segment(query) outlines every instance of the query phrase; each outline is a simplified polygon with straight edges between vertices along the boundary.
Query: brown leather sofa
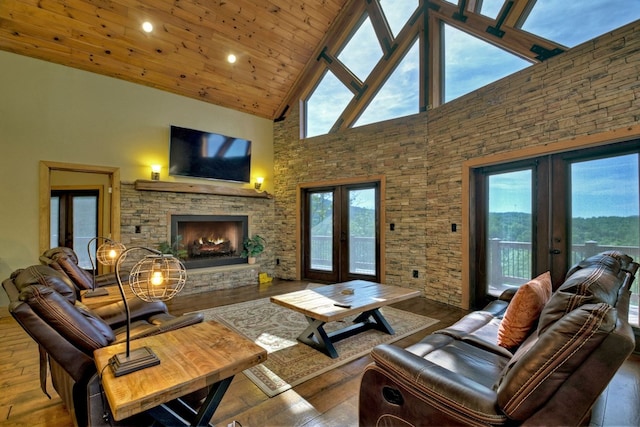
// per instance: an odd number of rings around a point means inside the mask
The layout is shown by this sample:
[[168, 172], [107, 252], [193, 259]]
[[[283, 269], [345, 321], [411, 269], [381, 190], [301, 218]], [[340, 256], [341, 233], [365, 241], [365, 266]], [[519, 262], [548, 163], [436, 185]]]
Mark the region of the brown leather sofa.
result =
[[618, 252], [607, 252], [592, 257], [571, 268], [561, 286], [550, 295], [529, 333], [517, 347], [508, 349], [497, 343], [508, 304], [513, 294], [492, 303], [484, 310], [471, 313], [453, 325], [429, 335], [419, 342], [404, 349], [391, 345], [380, 345], [372, 350], [373, 363], [366, 368], [362, 378], [359, 399], [359, 426], [530, 425], [559, 426], [579, 425], [589, 419], [591, 408], [623, 362], [632, 352], [635, 344], [633, 330], [627, 322], [630, 291], [638, 266], [631, 258]]
[[[35, 265], [14, 272], [9, 278], [3, 281], [3, 286], [10, 300], [9, 311], [26, 332], [39, 344], [41, 386], [46, 395], [47, 361], [50, 367], [52, 384], [71, 414], [75, 426], [115, 425], [114, 420], [103, 417], [109, 414], [109, 409], [101, 394], [99, 374], [94, 363], [93, 350], [124, 341], [126, 337], [126, 315], [122, 302], [107, 305], [91, 310], [76, 299], [76, 288], [67, 276], [45, 265]], [[148, 303], [137, 299], [128, 300], [131, 318], [131, 340], [168, 331], [201, 322], [204, 318], [200, 313], [178, 316], [171, 315], [163, 302]], [[147, 425], [145, 420], [124, 420], [123, 425]]]

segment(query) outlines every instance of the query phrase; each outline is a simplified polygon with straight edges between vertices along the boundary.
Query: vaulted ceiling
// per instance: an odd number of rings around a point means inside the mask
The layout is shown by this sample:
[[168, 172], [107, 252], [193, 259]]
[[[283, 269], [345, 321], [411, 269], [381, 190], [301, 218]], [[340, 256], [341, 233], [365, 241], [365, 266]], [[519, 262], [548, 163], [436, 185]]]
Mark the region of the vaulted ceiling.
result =
[[[308, 62], [313, 58], [332, 23], [350, 0], [145, 0], [1, 0], [0, 5], [0, 49], [153, 87], [270, 119], [278, 117], [286, 108], [285, 103]], [[151, 22], [154, 28], [149, 34], [142, 30], [143, 21]], [[232, 64], [227, 61], [228, 54], [234, 54], [238, 60]]]

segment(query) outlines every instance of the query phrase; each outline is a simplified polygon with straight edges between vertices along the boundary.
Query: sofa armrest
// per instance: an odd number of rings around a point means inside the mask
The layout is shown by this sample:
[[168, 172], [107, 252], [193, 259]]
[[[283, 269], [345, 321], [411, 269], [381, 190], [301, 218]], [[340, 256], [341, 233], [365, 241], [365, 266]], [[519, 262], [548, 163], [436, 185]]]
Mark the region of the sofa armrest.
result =
[[513, 288], [508, 288], [503, 291], [498, 298], [498, 300], [509, 302], [512, 300], [519, 288], [515, 287], [511, 287]]
[[505, 416], [497, 412], [497, 394], [494, 390], [476, 382], [463, 375], [433, 363], [417, 355], [396, 346], [384, 344], [375, 347], [371, 354], [375, 362], [379, 366], [393, 378], [400, 379], [404, 382], [410, 384], [414, 391], [422, 395], [422, 400], [433, 401], [474, 419], [493, 420], [503, 420]]
[[[179, 316], [174, 316], [163, 312], [162, 314], [154, 315], [147, 319], [134, 322], [131, 323], [130, 339], [133, 340], [149, 336], [160, 334], [185, 327], [202, 322], [204, 318], [203, 313], [192, 313]], [[114, 331], [116, 338], [115, 343], [125, 342], [126, 338], [126, 325], [123, 325]]]
[[[165, 303], [160, 301], [154, 302], [146, 302], [136, 298], [132, 298], [127, 300], [129, 306], [130, 318], [132, 322], [139, 319], [146, 319], [154, 315], [162, 313], [169, 313]], [[124, 304], [122, 301], [109, 304], [91, 310], [106, 322], [110, 327], [115, 328], [123, 325], [126, 321], [126, 314]]]
[[111, 272], [112, 273], [106, 273], [99, 275], [97, 275], [95, 279], [95, 283], [96, 287], [108, 286], [110, 285], [117, 284], [117, 281], [115, 273]]

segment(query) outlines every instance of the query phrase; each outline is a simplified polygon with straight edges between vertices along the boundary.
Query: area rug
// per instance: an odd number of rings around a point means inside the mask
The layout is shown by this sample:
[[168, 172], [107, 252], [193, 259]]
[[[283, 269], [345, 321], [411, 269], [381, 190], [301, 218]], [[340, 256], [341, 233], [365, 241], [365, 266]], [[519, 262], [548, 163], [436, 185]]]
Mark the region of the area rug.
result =
[[[393, 336], [373, 329], [339, 341], [335, 344], [339, 357], [334, 359], [304, 344], [298, 342], [296, 338], [309, 325], [303, 315], [270, 302], [269, 297], [257, 300], [202, 310], [205, 320], [213, 320], [221, 323], [240, 333], [267, 350], [268, 356], [265, 362], [244, 372], [265, 394], [272, 397], [321, 374], [367, 354], [378, 344], [393, 342], [435, 324], [438, 320], [390, 307], [380, 309], [396, 333]], [[351, 323], [354, 318], [347, 318], [340, 322], [332, 322], [324, 326], [328, 333]]]

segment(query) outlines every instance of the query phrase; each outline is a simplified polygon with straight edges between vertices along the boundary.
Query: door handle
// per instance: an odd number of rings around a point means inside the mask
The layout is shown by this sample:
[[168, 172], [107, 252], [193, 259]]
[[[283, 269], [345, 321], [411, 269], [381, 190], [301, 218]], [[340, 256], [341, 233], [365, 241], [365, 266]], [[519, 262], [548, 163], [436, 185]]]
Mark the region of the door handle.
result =
[[550, 254], [557, 255], [562, 253], [561, 250], [557, 249], [551, 249], [550, 252]]

